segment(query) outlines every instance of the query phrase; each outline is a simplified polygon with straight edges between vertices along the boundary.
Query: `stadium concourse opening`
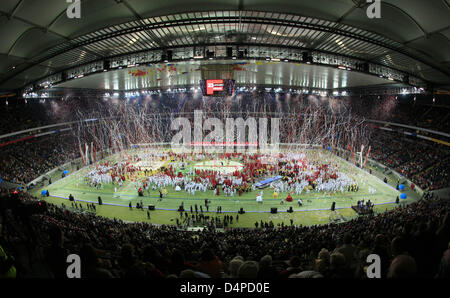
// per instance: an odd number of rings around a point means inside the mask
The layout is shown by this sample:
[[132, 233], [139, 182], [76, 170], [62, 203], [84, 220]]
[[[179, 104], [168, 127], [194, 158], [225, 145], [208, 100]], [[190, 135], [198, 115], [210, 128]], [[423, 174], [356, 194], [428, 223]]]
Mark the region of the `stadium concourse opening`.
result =
[[[262, 279], [305, 278], [448, 278], [450, 274], [450, 50], [449, 45], [450, 9], [446, 1], [298, 1], [284, 0], [277, 4], [268, 1], [175, 1], [171, 2], [90, 0], [83, 1], [45, 0], [10, 0], [0, 2], [0, 31], [4, 41], [0, 49], [0, 278], [255, 278]], [[179, 294], [203, 289], [197, 284], [169, 288]], [[252, 287], [223, 287], [248, 293]], [[253, 287], [270, 291], [270, 285]], [[220, 289], [207, 288], [209, 294]]]

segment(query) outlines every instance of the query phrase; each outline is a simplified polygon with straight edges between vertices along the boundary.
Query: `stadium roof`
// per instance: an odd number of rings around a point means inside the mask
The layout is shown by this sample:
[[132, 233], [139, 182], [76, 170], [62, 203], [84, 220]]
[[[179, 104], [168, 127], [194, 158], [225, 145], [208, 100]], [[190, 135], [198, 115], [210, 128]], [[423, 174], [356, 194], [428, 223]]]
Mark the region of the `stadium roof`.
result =
[[70, 68], [131, 53], [189, 46], [206, 46], [223, 45], [270, 46], [288, 49], [305, 49], [326, 54], [335, 54], [386, 67], [450, 89], [450, 8], [448, 0], [381, 0], [381, 19], [369, 19], [366, 14], [367, 3], [363, 0], [316, 0], [312, 1], [296, 0], [192, 0], [149, 1], [145, 0], [81, 0], [81, 19], [69, 19], [65, 14], [69, 4], [64, 0], [1, 0], [0, 5], [0, 35], [2, 39], [0, 46], [0, 89], [11, 89], [22, 88], [38, 80]]
[[[260, 62], [252, 60], [232, 60], [238, 70], [234, 71], [234, 78], [238, 86], [267, 86], [289, 88], [289, 87], [301, 89], [305, 87], [309, 90], [324, 90], [341, 89], [372, 85], [380, 85], [388, 83], [392, 85], [396, 84], [388, 80], [358, 72], [349, 72], [318, 65], [300, 65], [293, 63], [277, 62]], [[66, 88], [81, 88], [117, 91], [121, 90], [125, 91], [145, 89], [191, 86], [198, 84], [201, 79], [200, 65], [222, 63], [227, 62], [224, 60], [205, 61], [184, 61], [173, 64], [175, 71], [166, 71], [158, 72], [157, 68], [162, 69], [166, 64], [156, 64], [151, 67], [143, 67], [123, 68], [105, 73], [101, 72], [77, 79], [58, 84], [57, 87]]]

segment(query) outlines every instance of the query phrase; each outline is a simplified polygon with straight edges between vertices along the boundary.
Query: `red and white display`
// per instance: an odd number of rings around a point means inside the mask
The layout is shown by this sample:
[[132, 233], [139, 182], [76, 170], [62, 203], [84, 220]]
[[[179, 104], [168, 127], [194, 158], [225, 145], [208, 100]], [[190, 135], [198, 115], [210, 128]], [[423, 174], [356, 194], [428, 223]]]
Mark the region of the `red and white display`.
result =
[[224, 81], [220, 79], [216, 80], [206, 80], [207, 91], [207, 95], [213, 95], [215, 91], [223, 91], [224, 89]]

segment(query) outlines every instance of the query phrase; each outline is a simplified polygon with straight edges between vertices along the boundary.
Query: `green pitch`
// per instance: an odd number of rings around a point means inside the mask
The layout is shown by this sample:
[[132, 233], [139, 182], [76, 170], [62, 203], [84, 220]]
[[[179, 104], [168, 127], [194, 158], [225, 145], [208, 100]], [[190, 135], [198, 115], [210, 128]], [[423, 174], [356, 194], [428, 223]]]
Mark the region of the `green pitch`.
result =
[[[277, 198], [272, 198], [273, 190], [269, 188], [263, 189], [263, 203], [256, 203], [256, 196], [261, 190], [257, 190], [232, 197], [224, 195], [222, 191], [218, 197], [212, 190], [198, 191], [193, 196], [184, 190], [177, 192], [171, 186], [167, 186], [168, 196], [160, 200], [158, 190], [151, 190], [149, 195], [146, 191], [144, 197], [139, 197], [133, 182], [126, 181], [122, 186], [105, 184], [100, 190], [89, 186], [84, 181], [84, 175], [95, 166], [84, 168], [70, 174], [61, 180], [61, 172], [55, 173], [52, 178], [53, 183], [33, 191], [36, 196], [41, 196], [42, 189], [47, 189], [50, 194], [46, 201], [59, 205], [64, 202], [67, 207], [71, 205], [67, 199], [71, 193], [79, 203], [86, 207], [85, 202], [92, 202], [96, 204], [100, 195], [104, 205], [97, 207], [97, 215], [128, 221], [142, 221], [157, 224], [175, 224], [176, 218], [180, 218], [180, 214], [176, 211], [183, 202], [185, 210], [189, 212], [191, 205], [194, 209], [195, 204], [203, 207], [203, 211], [206, 215], [222, 217], [227, 214], [235, 217], [239, 209], [243, 208], [246, 213], [239, 216], [239, 222], [233, 221], [232, 227], [254, 227], [255, 221], [272, 221], [276, 224], [280, 223], [289, 224], [291, 219], [295, 225], [304, 225], [325, 224], [335, 220], [347, 220], [358, 216], [350, 207], [356, 204], [358, 200], [371, 200], [375, 205], [374, 212], [381, 212], [395, 207], [394, 200], [400, 194], [392, 185], [398, 181], [390, 177], [388, 185], [381, 180], [384, 176], [375, 169], [372, 175], [335, 156], [330, 156], [334, 162], [338, 163], [341, 171], [345, 172], [359, 183], [359, 191], [330, 194], [311, 191], [308, 195], [305, 191], [300, 195], [292, 194], [293, 202], [284, 201], [288, 194], [281, 192]], [[184, 172], [191, 167], [195, 169], [224, 167], [227, 172], [231, 172], [242, 164], [234, 161], [229, 162], [214, 161], [192, 162]], [[143, 210], [134, 208], [141, 199], [146, 209], [150, 205], [154, 205], [157, 210], [151, 212], [151, 218], [147, 219], [147, 209]], [[407, 189], [408, 199], [401, 202], [404, 203], [416, 200], [417, 196], [414, 191]], [[336, 202], [337, 211], [333, 212], [329, 211], [332, 202]], [[210, 200], [209, 211], [207, 213], [204, 203], [206, 199]], [[272, 206], [278, 208], [278, 213], [274, 214], [269, 213]], [[222, 206], [222, 214], [215, 214], [218, 206]], [[376, 189], [376, 194], [369, 193], [369, 186]], [[283, 212], [293, 207], [294, 213]], [[303, 202], [303, 206], [297, 205], [300, 197]], [[131, 201], [133, 208], [127, 207]], [[114, 156], [107, 159], [114, 161]]]

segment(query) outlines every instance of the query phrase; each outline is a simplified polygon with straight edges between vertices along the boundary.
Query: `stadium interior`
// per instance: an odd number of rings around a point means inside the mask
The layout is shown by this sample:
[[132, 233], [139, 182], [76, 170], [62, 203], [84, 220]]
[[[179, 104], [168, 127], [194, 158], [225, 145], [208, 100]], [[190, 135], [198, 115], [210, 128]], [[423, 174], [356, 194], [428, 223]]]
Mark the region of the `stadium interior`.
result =
[[0, 251], [0, 278], [69, 278], [67, 255], [78, 255], [82, 261], [81, 278], [222, 278], [285, 279], [289, 278], [370, 279], [368, 255], [376, 255], [382, 260], [376, 278], [450, 278], [450, 5], [448, 0], [216, 0], [178, 0], [156, 1], [134, 0], [1, 0], [0, 5]]

